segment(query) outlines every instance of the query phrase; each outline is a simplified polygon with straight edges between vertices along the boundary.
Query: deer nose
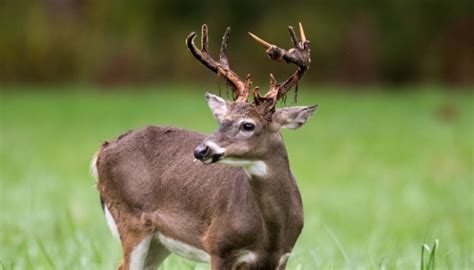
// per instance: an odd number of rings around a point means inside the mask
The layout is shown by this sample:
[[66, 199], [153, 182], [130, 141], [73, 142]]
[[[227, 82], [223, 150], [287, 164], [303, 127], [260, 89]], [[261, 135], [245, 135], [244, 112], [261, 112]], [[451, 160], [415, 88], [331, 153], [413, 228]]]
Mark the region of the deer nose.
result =
[[201, 144], [196, 147], [194, 151], [194, 156], [196, 159], [203, 160], [209, 152], [209, 150], [210, 150], [208, 146], [204, 144]]

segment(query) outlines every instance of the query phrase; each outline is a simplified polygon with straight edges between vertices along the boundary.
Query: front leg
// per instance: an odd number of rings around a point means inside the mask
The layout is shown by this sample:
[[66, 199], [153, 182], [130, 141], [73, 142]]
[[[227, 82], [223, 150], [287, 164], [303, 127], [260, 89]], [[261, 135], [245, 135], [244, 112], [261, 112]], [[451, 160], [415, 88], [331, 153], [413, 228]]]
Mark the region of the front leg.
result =
[[220, 270], [231, 269], [228, 264], [229, 264], [226, 260], [218, 256], [214, 255], [212, 255], [211, 258], [211, 270]]

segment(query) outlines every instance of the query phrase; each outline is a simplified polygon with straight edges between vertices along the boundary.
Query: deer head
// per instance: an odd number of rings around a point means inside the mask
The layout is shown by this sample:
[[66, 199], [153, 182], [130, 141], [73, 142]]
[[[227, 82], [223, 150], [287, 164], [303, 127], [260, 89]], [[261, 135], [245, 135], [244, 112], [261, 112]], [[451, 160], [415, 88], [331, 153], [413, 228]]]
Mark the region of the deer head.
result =
[[299, 106], [276, 109], [276, 104], [292, 87], [296, 86], [310, 65], [310, 57], [309, 40], [306, 39], [303, 28], [300, 22], [300, 41], [296, 36], [295, 32], [290, 25], [289, 30], [293, 48], [286, 50], [269, 43], [249, 32], [252, 37], [260, 44], [266, 48], [266, 53], [271, 59], [297, 65], [297, 70], [284, 82], [278, 83], [274, 76], [270, 73], [270, 90], [264, 95], [260, 95], [258, 86], [253, 89], [253, 102], [248, 101], [252, 83], [249, 73], [243, 81], [235, 72], [230, 69], [226, 52], [230, 30], [229, 26], [225, 31], [220, 50], [220, 57], [218, 61], [214, 60], [208, 53], [208, 30], [206, 25], [202, 25], [201, 42], [201, 50], [193, 43], [197, 33], [192, 33], [186, 38], [186, 43], [193, 56], [211, 70], [224, 78], [233, 91], [233, 101], [227, 101], [220, 97], [207, 93], [206, 98], [212, 113], [220, 125], [218, 129], [195, 148], [194, 157], [206, 164], [217, 162], [237, 166], [245, 166], [249, 161], [264, 160], [267, 155], [275, 154], [275, 149], [284, 148], [280, 133], [280, 128], [296, 129], [302, 126], [316, 110], [318, 106]]

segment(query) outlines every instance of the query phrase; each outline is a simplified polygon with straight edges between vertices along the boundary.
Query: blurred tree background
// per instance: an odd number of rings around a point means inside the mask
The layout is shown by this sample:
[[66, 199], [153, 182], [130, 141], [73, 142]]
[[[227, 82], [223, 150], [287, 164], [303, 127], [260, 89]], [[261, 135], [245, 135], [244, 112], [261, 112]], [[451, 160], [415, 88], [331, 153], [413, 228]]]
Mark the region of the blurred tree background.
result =
[[104, 85], [142, 84], [167, 82], [182, 83], [213, 80], [209, 71], [199, 65], [186, 49], [184, 39], [192, 31], [199, 31], [202, 23], [209, 24], [211, 52], [216, 56], [222, 33], [229, 24], [232, 28], [229, 52], [231, 66], [242, 76], [248, 73], [253, 74], [255, 83], [267, 85], [268, 73], [273, 72], [282, 80], [294, 67], [275, 63], [267, 59], [262, 49], [249, 38], [246, 32], [251, 31], [273, 43], [287, 48], [290, 44], [286, 27], [302, 21], [311, 42], [313, 63], [305, 81], [319, 83], [356, 84], [361, 85], [378, 84], [437, 83], [453, 85], [471, 85], [474, 81], [474, 2], [470, 0], [428, 0], [408, 1], [394, 0], [372, 1], [279, 1], [245, 0], [233, 1], [187, 0], [181, 1], [71, 0], [4, 0], [1, 5], [0, 28], [0, 41], [1, 83], [96, 83]]

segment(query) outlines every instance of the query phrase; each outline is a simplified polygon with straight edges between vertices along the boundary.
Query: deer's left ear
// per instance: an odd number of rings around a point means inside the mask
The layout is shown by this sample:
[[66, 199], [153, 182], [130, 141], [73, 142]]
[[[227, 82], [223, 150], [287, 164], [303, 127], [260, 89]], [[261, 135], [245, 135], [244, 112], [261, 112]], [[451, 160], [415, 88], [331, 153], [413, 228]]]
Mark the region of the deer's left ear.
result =
[[277, 109], [274, 113], [272, 117], [272, 128], [276, 130], [283, 128], [293, 129], [291, 130], [297, 129], [305, 124], [310, 117], [317, 109], [318, 105], [312, 106], [302, 106], [288, 107]]
[[206, 93], [206, 98], [208, 105], [210, 108], [214, 117], [215, 117], [220, 123], [227, 112], [227, 102], [223, 99], [215, 95], [208, 93]]

